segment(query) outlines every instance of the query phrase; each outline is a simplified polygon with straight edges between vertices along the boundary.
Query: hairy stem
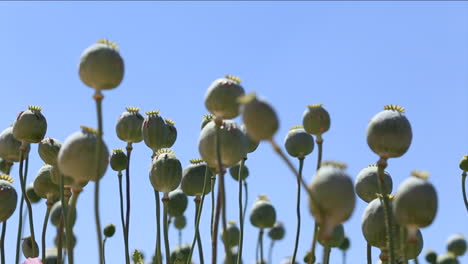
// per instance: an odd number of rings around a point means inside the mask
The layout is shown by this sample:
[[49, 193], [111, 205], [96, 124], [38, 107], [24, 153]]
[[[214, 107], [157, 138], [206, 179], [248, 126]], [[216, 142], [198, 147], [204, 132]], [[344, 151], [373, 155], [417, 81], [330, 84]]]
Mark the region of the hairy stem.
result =
[[299, 171], [300, 179], [299, 177], [297, 180], [297, 199], [296, 204], [297, 224], [296, 235], [294, 248], [291, 263], [295, 263], [297, 252], [299, 242], [301, 223], [301, 217], [300, 204], [301, 194], [300, 177], [301, 179], [302, 177], [302, 173], [304, 162], [304, 158], [299, 158]]
[[101, 160], [103, 149], [102, 135], [103, 131], [102, 108], [102, 101], [104, 97], [100, 90], [96, 90], [96, 91], [93, 97], [95, 99], [97, 112], [98, 128], [98, 141], [96, 145], [96, 176], [94, 198], [94, 207], [95, 221], [97, 237], [99, 257], [99, 263], [103, 264], [102, 245], [102, 239], [100, 218], [99, 211], [99, 195], [100, 179], [99, 175], [102, 169], [102, 164]]

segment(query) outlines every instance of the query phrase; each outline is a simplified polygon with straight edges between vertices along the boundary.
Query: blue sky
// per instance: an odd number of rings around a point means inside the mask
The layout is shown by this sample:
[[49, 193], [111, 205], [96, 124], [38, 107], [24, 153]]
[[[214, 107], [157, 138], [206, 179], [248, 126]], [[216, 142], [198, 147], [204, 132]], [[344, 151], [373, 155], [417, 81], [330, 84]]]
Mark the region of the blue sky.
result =
[[[422, 230], [425, 242], [423, 254], [429, 247], [443, 254], [447, 237], [458, 232], [468, 235], [466, 223], [468, 217], [461, 195], [459, 161], [468, 149], [468, 2], [425, 2], [343, 2], [206, 2], [0, 2], [0, 30], [2, 37], [0, 44], [0, 84], [2, 97], [0, 126], [4, 128], [12, 124], [18, 112], [30, 105], [40, 105], [49, 123], [47, 135], [63, 141], [82, 125], [97, 126], [92, 90], [79, 81], [77, 66], [81, 52], [100, 38], [107, 38], [118, 43], [125, 62], [125, 78], [117, 89], [105, 92], [104, 107], [104, 137], [109, 149], [126, 147], [115, 135], [115, 122], [126, 106], [140, 107], [142, 112], [160, 109], [162, 116], [175, 120], [179, 135], [173, 148], [184, 166], [199, 156], [197, 146], [201, 116], [206, 113], [202, 97], [212, 81], [228, 73], [239, 76], [246, 91], [255, 91], [274, 105], [280, 119], [280, 129], [275, 138], [281, 145], [289, 128], [302, 122], [302, 114], [308, 104], [323, 103], [331, 116], [331, 130], [324, 135], [324, 160], [341, 160], [348, 164], [348, 171], [353, 180], [362, 168], [377, 161], [377, 156], [367, 147], [365, 133], [368, 121], [388, 103], [404, 106], [413, 129], [413, 142], [408, 152], [401, 158], [389, 160], [388, 170], [393, 177], [394, 189], [415, 169], [428, 170], [438, 192], [439, 208], [435, 221], [431, 226]], [[249, 210], [257, 194], [267, 194], [277, 210], [278, 219], [286, 224], [287, 236], [275, 245], [274, 264], [292, 254], [295, 228], [295, 179], [267, 144], [263, 143], [246, 161], [251, 173], [249, 179]], [[131, 249], [141, 249], [149, 258], [154, 250], [155, 224], [153, 191], [148, 176], [151, 152], [143, 143], [135, 144], [132, 159], [132, 186]], [[102, 181], [101, 214], [102, 224], [113, 223], [117, 225], [117, 234], [107, 242], [107, 263], [123, 263], [123, 245], [118, 207], [118, 185], [116, 173], [109, 169]], [[76, 263], [97, 263], [93, 208], [94, 184], [88, 184], [78, 202]], [[360, 230], [361, 216], [366, 204], [358, 199], [352, 219], [345, 223], [346, 234], [351, 238], [348, 263], [363, 263], [365, 259], [365, 241]], [[301, 258], [310, 245], [314, 223], [304, 198], [302, 209], [302, 230], [299, 251]], [[227, 176], [228, 218], [237, 220], [237, 184]], [[8, 263], [13, 263], [17, 221], [17, 211], [9, 222], [6, 243]], [[245, 263], [253, 263], [255, 254], [256, 229], [246, 224]], [[209, 257], [209, 198], [202, 219], [205, 256]], [[309, 182], [314, 173], [317, 155], [315, 150], [305, 161], [304, 178]], [[36, 233], [40, 234], [46, 204], [33, 205]], [[28, 183], [32, 180], [42, 163], [37, 154], [37, 146], [33, 146]], [[190, 221], [183, 235], [184, 242], [191, 241], [193, 229]], [[341, 263], [341, 252], [332, 253], [331, 263]], [[49, 225], [47, 241], [52, 246], [54, 229]], [[177, 245], [177, 234], [171, 229], [171, 246]], [[191, 201], [186, 215], [192, 217], [195, 208]], [[19, 192], [16, 165], [12, 174]], [[374, 249], [374, 261], [379, 253]]]

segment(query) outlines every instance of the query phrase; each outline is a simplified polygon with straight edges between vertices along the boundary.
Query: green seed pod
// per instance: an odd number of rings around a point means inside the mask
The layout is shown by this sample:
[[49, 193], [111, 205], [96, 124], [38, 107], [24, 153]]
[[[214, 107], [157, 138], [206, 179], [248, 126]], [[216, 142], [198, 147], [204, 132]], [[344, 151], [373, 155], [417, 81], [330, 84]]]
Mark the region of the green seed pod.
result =
[[248, 142], [247, 153], [251, 153], [255, 151], [258, 147], [260, 142], [252, 139], [247, 132], [246, 128], [244, 124], [241, 124], [241, 130], [245, 135], [247, 139]]
[[146, 113], [147, 117], [144, 120], [142, 127], [143, 138], [146, 145], [150, 148], [155, 152], [162, 148], [164, 148], [167, 144], [168, 128], [163, 118], [159, 115], [159, 111], [150, 111]]
[[[367, 205], [363, 214], [361, 224], [362, 232], [368, 244], [381, 249], [386, 248], [387, 244], [386, 235], [386, 230], [384, 210], [383, 205], [378, 197]], [[395, 227], [394, 230], [398, 230], [400, 229]]]
[[304, 130], [302, 126], [293, 126], [290, 130], [286, 136], [284, 142], [285, 148], [290, 156], [300, 158], [304, 158], [313, 151], [314, 147], [314, 141], [313, 137]]
[[[58, 168], [58, 165], [54, 165], [51, 172], [51, 179], [53, 183], [59, 186], [60, 186], [60, 178], [62, 175], [60, 171]], [[63, 175], [64, 177], [64, 181], [63, 179], [64, 186], [70, 186], [74, 184], [74, 179], [66, 175]], [[87, 184], [82, 185], [83, 186]]]
[[[38, 245], [35, 241], [33, 242], [32, 237], [26, 237], [21, 240], [23, 240], [22, 245], [22, 251], [25, 258], [34, 258], [38, 257], [39, 253], [39, 249]], [[35, 247], [33, 249], [33, 244], [34, 242]]]
[[[229, 263], [233, 263], [231, 264], [237, 263], [238, 256], [238, 252], [233, 248], [229, 249], [231, 250], [231, 261]], [[227, 264], [228, 263], [227, 261], [227, 256], [225, 255], [223, 260], [223, 264]], [[242, 258], [239, 263], [242, 264]]]
[[340, 224], [336, 226], [335, 227], [331, 236], [330, 239], [325, 240], [323, 237], [326, 237], [321, 228], [319, 228], [319, 233], [318, 238], [319, 243], [323, 246], [334, 247], [339, 247], [343, 242], [345, 238], [343, 225], [341, 224]]
[[180, 189], [177, 189], [169, 193], [169, 200], [167, 205], [168, 207], [168, 212], [169, 216], [182, 216], [185, 211], [187, 207], [188, 203], [187, 195]]
[[[60, 219], [62, 214], [62, 206], [61, 201], [58, 201], [53, 204], [53, 205], [50, 212], [50, 220], [53, 226], [59, 227], [60, 223]], [[73, 211], [72, 213], [71, 208], [70, 206], [68, 207], [69, 219], [71, 219], [71, 225], [74, 226], [76, 222], [76, 215], [77, 217], [76, 210], [76, 206]]]
[[115, 225], [111, 224], [108, 225], [104, 228], [103, 233], [105, 236], [106, 237], [112, 237], [115, 233]]
[[47, 164], [42, 167], [39, 170], [35, 179], [33, 183], [34, 190], [37, 195], [42, 198], [47, 199], [49, 195], [52, 198], [58, 198], [60, 195], [60, 191], [59, 186], [55, 184], [52, 182], [53, 166]]
[[[77, 239], [74, 233], [73, 233], [71, 237], [72, 239], [71, 244], [72, 242], [72, 247], [75, 248], [77, 241]], [[62, 234], [62, 245], [67, 245], [67, 238], [65, 232], [65, 230]], [[57, 248], [58, 244], [58, 236], [55, 236], [54, 240], [54, 244]]]
[[340, 250], [345, 251], [349, 249], [350, 245], [350, 241], [348, 237], [345, 237], [343, 241], [339, 247]]
[[[5, 160], [11, 162], [19, 162], [20, 160], [20, 148], [22, 144], [21, 141], [17, 140], [13, 135], [13, 127], [9, 127], [2, 131], [0, 135], [0, 157], [1, 157]], [[30, 147], [28, 143], [27, 146], [27, 152], [29, 152]]]
[[277, 115], [275, 111], [271, 105], [265, 101], [257, 98], [254, 92], [248, 95], [240, 97], [238, 101], [242, 104], [242, 118], [246, 128], [246, 131], [250, 137], [255, 141], [267, 140], [271, 140], [279, 127], [279, 121]]
[[175, 122], [171, 120], [166, 118], [165, 121], [167, 133], [166, 140], [164, 144], [164, 148], [171, 148], [174, 144], [177, 138], [177, 130], [175, 126]]
[[43, 161], [47, 164], [54, 165], [56, 165], [57, 161], [57, 157], [62, 144], [61, 143], [61, 142], [56, 139], [48, 137], [46, 137], [40, 141], [38, 147], [38, 151], [39, 155]]
[[[368, 203], [377, 198], [376, 194], [379, 193], [378, 182], [378, 178], [377, 171], [378, 169], [376, 165], [370, 165], [366, 168], [362, 169], [359, 173], [356, 178], [355, 187], [356, 194], [364, 201]], [[391, 194], [393, 187], [393, 182], [391, 177], [388, 172], [384, 171], [384, 184], [383, 186], [384, 194]]]
[[102, 141], [102, 155], [100, 158], [101, 166], [101, 170], [97, 176], [96, 173], [97, 168], [96, 159], [96, 145], [98, 142], [97, 131], [93, 129], [83, 126], [81, 126], [82, 130], [74, 133], [66, 139], [59, 152], [58, 159], [58, 166], [61, 172], [65, 175], [71, 177], [76, 185], [81, 185], [90, 181], [95, 181], [103, 176], [106, 172], [109, 160], [109, 153], [106, 145], [104, 141]]
[[396, 193], [393, 205], [393, 213], [399, 224], [405, 226], [408, 230], [408, 236], [413, 237], [416, 229], [425, 227], [431, 224], [435, 217], [437, 210], [437, 194], [433, 185], [427, 181], [428, 173], [416, 171], [412, 173], [413, 177], [410, 177], [401, 183]]
[[303, 112], [303, 126], [306, 132], [310, 134], [317, 135], [321, 135], [329, 130], [331, 121], [330, 122], [330, 117], [328, 112], [324, 109], [322, 104], [317, 104], [313, 105], [308, 105], [307, 109]]
[[453, 253], [448, 252], [442, 255], [439, 255], [437, 258], [437, 264], [458, 264], [460, 263], [457, 259], [455, 255], [453, 255]]
[[309, 189], [312, 194], [312, 200], [309, 199], [309, 209], [319, 225], [320, 224], [323, 229], [323, 234], [329, 238], [332, 234], [335, 226], [349, 219], [352, 214], [355, 204], [355, 198], [354, 189], [352, 181], [344, 169], [346, 165], [340, 163], [328, 162], [324, 162], [321, 167], [316, 173], [312, 181], [309, 186]]
[[87, 48], [81, 55], [79, 66], [79, 75], [82, 82], [88, 86], [98, 91], [116, 88], [122, 81], [124, 73], [124, 62], [118, 51], [119, 49], [115, 43], [107, 40], [101, 40]]
[[13, 214], [16, 208], [17, 204], [17, 193], [13, 185], [13, 179], [9, 175], [3, 174], [0, 177], [0, 222], [4, 222]]
[[437, 253], [432, 250], [428, 250], [426, 253], [425, 258], [427, 262], [431, 263], [435, 263], [437, 259]]
[[[207, 167], [205, 162], [201, 159], [197, 159], [191, 160], [191, 164], [183, 170], [182, 176], [181, 187], [182, 191], [187, 195], [192, 196], [199, 196], [210, 193], [211, 189], [211, 178], [213, 175], [212, 171]], [[205, 172], [208, 168], [208, 173], [205, 179]], [[205, 190], [203, 192], [203, 187], [205, 182], [206, 182], [205, 186]]]
[[186, 244], [177, 246], [176, 247], [171, 253], [170, 260], [171, 258], [171, 263], [176, 264], [186, 264], [189, 257], [191, 246], [190, 244]]
[[392, 158], [399, 157], [406, 153], [412, 141], [412, 131], [410, 123], [404, 114], [404, 108], [396, 105], [386, 105], [384, 108], [385, 110], [375, 115], [371, 120], [367, 128], [367, 142], [372, 151], [383, 158]]
[[447, 250], [457, 256], [463, 256], [465, 253], [467, 249], [467, 242], [465, 238], [462, 234], [455, 234], [451, 236], [447, 240], [446, 244], [447, 246]]
[[124, 153], [122, 149], [114, 149], [110, 157], [110, 165], [113, 170], [119, 172], [124, 171], [127, 167], [128, 163], [128, 159], [126, 154]]
[[[229, 169], [230, 174], [234, 180], [238, 181], [239, 177], [240, 162], [236, 164]], [[241, 179], [244, 180], [249, 176], [249, 171], [248, 167], [244, 164], [241, 171]]]
[[239, 241], [240, 231], [235, 221], [229, 221], [227, 225], [226, 230], [222, 230], [221, 234], [221, 238], [224, 244], [227, 244], [228, 247], [231, 248], [238, 245]]
[[239, 105], [237, 101], [237, 97], [244, 95], [245, 92], [243, 88], [240, 84], [241, 80], [234, 76], [226, 75], [226, 77], [215, 80], [210, 86], [207, 91], [205, 95], [205, 106], [211, 113], [220, 118], [225, 119], [231, 119], [237, 117], [239, 114]]
[[[247, 152], [247, 140], [244, 134], [235, 122], [230, 120], [223, 120], [219, 130], [219, 144], [221, 157], [222, 167], [229, 168], [244, 158]], [[198, 143], [199, 152], [209, 167], [218, 170], [218, 165], [216, 147], [216, 125], [214, 120], [205, 126], [201, 131]]]
[[254, 204], [252, 209], [250, 213], [250, 221], [252, 225], [258, 228], [269, 228], [273, 227], [276, 221], [276, 213], [275, 209], [266, 196], [260, 195], [257, 200]]
[[28, 198], [31, 203], [38, 203], [41, 199], [42, 198], [38, 196], [34, 190], [34, 186], [32, 182], [26, 189], [26, 194]]
[[182, 170], [180, 162], [172, 151], [168, 149], [163, 149], [158, 151], [152, 161], [150, 171], [150, 180], [152, 185], [154, 189], [160, 192], [168, 193], [176, 189], [179, 185], [181, 181], [182, 175]]
[[186, 217], [183, 215], [179, 215], [181, 216], [175, 216], [174, 219], [174, 227], [179, 230], [181, 230], [185, 228], [186, 224]]
[[461, 158], [460, 163], [459, 165], [460, 169], [464, 171], [468, 171], [468, 155], [464, 155], [462, 159]]
[[282, 222], [276, 222], [272, 228], [268, 231], [268, 235], [270, 239], [275, 240], [281, 240], [284, 238], [285, 234], [285, 230], [284, 226]]
[[311, 251], [307, 251], [306, 254], [303, 259], [304, 263], [310, 263], [310, 261], [309, 261], [311, 257], [313, 258], [311, 262], [311, 263], [315, 263], [315, 256], [313, 256]]
[[116, 133], [119, 139], [125, 142], [130, 143], [134, 143], [141, 142], [143, 139], [142, 128], [141, 130], [144, 119], [143, 116], [139, 112], [139, 108], [133, 107], [126, 107], [126, 111], [122, 113], [119, 117], [117, 121], [116, 128]]
[[47, 129], [47, 122], [45, 118], [41, 112], [41, 107], [35, 106], [28, 106], [28, 110], [20, 112], [13, 126], [13, 136], [18, 140], [23, 142], [32, 143], [39, 143], [44, 137], [46, 133]]

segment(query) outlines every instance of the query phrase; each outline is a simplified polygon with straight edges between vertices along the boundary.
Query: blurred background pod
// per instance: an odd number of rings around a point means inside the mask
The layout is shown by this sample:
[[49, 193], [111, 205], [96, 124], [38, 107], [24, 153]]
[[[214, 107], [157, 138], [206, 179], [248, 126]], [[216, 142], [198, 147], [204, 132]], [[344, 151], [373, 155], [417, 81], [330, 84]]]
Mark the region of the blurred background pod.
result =
[[[386, 230], [384, 208], [380, 198], [376, 198], [369, 203], [366, 207], [363, 214], [362, 218], [361, 225], [362, 232], [368, 244], [378, 248], [382, 249], [387, 247], [387, 235]], [[393, 225], [395, 230], [400, 230], [395, 226], [397, 225]], [[392, 199], [390, 199], [390, 203], [394, 203]]]
[[312, 152], [314, 148], [314, 138], [308, 133], [304, 130], [303, 126], [293, 126], [289, 131], [286, 136], [284, 141], [284, 145], [286, 150], [290, 156], [297, 158], [303, 158]]
[[[0, 157], [1, 157], [8, 162], [19, 162], [20, 160], [20, 148], [22, 144], [21, 141], [17, 140], [13, 135], [13, 127], [11, 126], [3, 130], [0, 134]], [[28, 143], [27, 146], [27, 151], [29, 151], [30, 147]]]
[[27, 186], [26, 190], [26, 194], [28, 198], [31, 203], [38, 203], [41, 199], [34, 190], [34, 185], [35, 184], [31, 183]]
[[334, 248], [341, 246], [345, 238], [345, 236], [344, 229], [342, 224], [339, 224], [334, 227], [331, 237], [328, 239], [324, 239], [322, 238], [327, 237], [321, 232], [323, 232], [321, 228], [319, 227], [318, 241], [322, 246], [327, 247], [336, 247]]
[[178, 187], [181, 181], [182, 175], [182, 169], [180, 161], [177, 158], [172, 150], [166, 149], [162, 149], [157, 152], [152, 161], [150, 168], [150, 180], [153, 187], [157, 191], [165, 193], [169, 193], [174, 190]]
[[[22, 239], [22, 246], [21, 244], [23, 254], [25, 258], [34, 258], [39, 256], [39, 247], [37, 243], [29, 236]], [[35, 246], [33, 248], [33, 244], [34, 242]]]
[[179, 215], [181, 216], [175, 216], [173, 219], [173, 223], [175, 228], [179, 230], [181, 230], [185, 228], [187, 221], [186, 222], [186, 217], [183, 215]]
[[[210, 193], [211, 189], [210, 181], [213, 174], [211, 170], [207, 166], [205, 162], [201, 159], [195, 159], [190, 161], [191, 164], [184, 169], [182, 173], [181, 188], [184, 193], [189, 196], [199, 196]], [[208, 173], [205, 179], [205, 173], [208, 168]], [[205, 184], [205, 189], [202, 188]]]
[[112, 170], [119, 172], [123, 171], [127, 168], [128, 162], [128, 158], [123, 149], [113, 149], [112, 153], [110, 157], [110, 161], [109, 162]]
[[453, 234], [448, 238], [446, 243], [447, 251], [452, 253], [456, 256], [462, 256], [466, 253], [467, 247], [467, 242], [465, 236], [461, 234]]
[[314, 104], [312, 105], [308, 105], [306, 109], [303, 114], [303, 127], [306, 132], [313, 135], [319, 136], [329, 130], [331, 124], [329, 112], [323, 108], [323, 104]]
[[270, 239], [275, 240], [281, 240], [284, 238], [285, 234], [286, 233], [285, 228], [282, 222], [278, 222], [278, 220], [274, 225], [274, 226], [270, 228], [267, 234]]
[[187, 208], [188, 202], [187, 196], [181, 189], [177, 189], [175, 190], [170, 192], [168, 198], [169, 196], [169, 200], [167, 204], [168, 210], [168, 215], [174, 217], [178, 216], [182, 216]]
[[10, 218], [16, 209], [18, 197], [17, 193], [13, 185], [13, 179], [9, 175], [5, 174], [1, 174], [0, 177], [0, 222], [3, 222]]
[[206, 92], [204, 97], [205, 107], [213, 114], [217, 117], [224, 119], [231, 119], [237, 117], [239, 114], [239, 105], [237, 101], [237, 98], [245, 93], [244, 88], [240, 85], [241, 81], [238, 77], [230, 75], [226, 75], [224, 78], [220, 78], [215, 80], [209, 87]]
[[18, 116], [13, 125], [13, 136], [18, 140], [22, 142], [31, 143], [39, 143], [44, 137], [47, 131], [47, 122], [45, 118], [41, 112], [41, 107], [37, 106], [28, 106], [28, 110], [21, 111]]
[[[60, 223], [60, 219], [62, 214], [62, 206], [61, 201], [56, 201], [53, 205], [50, 212], [50, 223], [56, 227], [59, 227]], [[72, 208], [75, 210], [71, 211], [70, 212], [71, 208], [69, 205], [68, 210], [68, 215], [71, 226], [74, 226], [76, 222], [77, 214], [76, 208]]]
[[144, 119], [143, 116], [139, 112], [139, 108], [135, 107], [125, 107], [126, 111], [121, 114], [118, 119], [116, 125], [116, 133], [119, 139], [125, 142], [130, 143], [134, 143], [141, 142], [143, 139], [142, 128], [141, 130]]
[[44, 199], [49, 199], [47, 198], [56, 199], [60, 197], [60, 191], [59, 186], [52, 181], [52, 175], [54, 172], [54, 168], [52, 165], [44, 164], [39, 170], [33, 183], [35, 193], [40, 197]]
[[[240, 166], [240, 162], [229, 168], [229, 172], [232, 178], [237, 181], [239, 180], [239, 174]], [[249, 176], [249, 171], [248, 167], [244, 164], [242, 167], [240, 177], [241, 175], [241, 179], [244, 180]]]
[[186, 264], [188, 260], [190, 252], [191, 246], [190, 244], [186, 244], [182, 245], [179, 245], [174, 248], [171, 253], [170, 260], [171, 263], [176, 264]]
[[[364, 201], [368, 203], [377, 198], [376, 194], [379, 193], [378, 184], [377, 165], [369, 165], [369, 166], [361, 170], [358, 174], [355, 181], [355, 190], [357, 195]], [[383, 186], [384, 194], [391, 194], [393, 187], [393, 183], [392, 179], [390, 175], [387, 171], [384, 171], [384, 184]]]
[[170, 119], [166, 118], [164, 119], [166, 126], [167, 134], [166, 139], [164, 143], [164, 148], [171, 148], [174, 144], [176, 142], [177, 136], [177, 130], [175, 126], [175, 121], [174, 121]]
[[46, 137], [39, 142], [38, 147], [38, 152], [41, 159], [47, 164], [54, 165], [56, 167], [58, 154], [62, 145], [62, 143], [56, 139], [50, 137]]
[[460, 264], [460, 262], [459, 262], [454, 254], [450, 252], [447, 252], [447, 253], [437, 256], [437, 259], [436, 263], [439, 264]]
[[238, 101], [241, 103], [242, 119], [246, 129], [246, 134], [255, 141], [268, 140], [272, 139], [279, 127], [279, 121], [276, 113], [272, 106], [269, 103], [262, 99], [258, 99], [255, 93], [253, 93], [240, 97]]
[[262, 229], [269, 228], [273, 227], [276, 221], [276, 211], [275, 209], [269, 200], [265, 195], [260, 195], [255, 202], [250, 212], [250, 221], [252, 225], [258, 228]]
[[238, 245], [239, 243], [240, 230], [235, 221], [228, 221], [227, 225], [226, 230], [223, 229], [221, 233], [221, 238], [224, 244], [225, 244], [230, 248], [231, 248]]
[[146, 112], [146, 117], [143, 122], [142, 127], [142, 132], [144, 141], [147, 146], [155, 152], [165, 147], [167, 139], [166, 139], [168, 135], [168, 131], [164, 119], [160, 116], [160, 112], [156, 110], [157, 111], [150, 111]]

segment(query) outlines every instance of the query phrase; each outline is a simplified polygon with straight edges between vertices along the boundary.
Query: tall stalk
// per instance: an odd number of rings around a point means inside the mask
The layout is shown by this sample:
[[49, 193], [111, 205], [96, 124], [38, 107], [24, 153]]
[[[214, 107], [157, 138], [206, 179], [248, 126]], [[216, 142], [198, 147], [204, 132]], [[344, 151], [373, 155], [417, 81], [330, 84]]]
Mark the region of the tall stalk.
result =
[[120, 170], [118, 173], [119, 191], [120, 209], [120, 213], [122, 228], [122, 230], [124, 238], [125, 258], [126, 264], [130, 264], [130, 260], [128, 244], [128, 239], [126, 229], [127, 228], [125, 223], [124, 212], [124, 208], [122, 180], [122, 173]]
[[24, 204], [25, 198], [24, 200], [24, 196], [22, 193], [20, 201], [19, 214], [18, 226], [17, 235], [16, 248], [16, 252], [15, 263], [18, 264], [19, 264], [20, 256], [20, 247], [22, 234], [23, 224], [23, 210]]
[[1, 264], [6, 264], [5, 259], [5, 249], [4, 251], [5, 243], [4, 245], [6, 231], [7, 225], [7, 220], [4, 220], [2, 224], [2, 229], [0, 241], [1, 259]]
[[[272, 255], [273, 249], [275, 242], [275, 240], [271, 239], [271, 242], [269, 248], [268, 259], [268, 263], [272, 263]], [[290, 263], [296, 263], [294, 262], [290, 261], [292, 262]]]
[[468, 212], [468, 201], [466, 193], [466, 189], [465, 184], [467, 175], [466, 171], [463, 171], [462, 176], [462, 192], [465, 205], [465, 206]]
[[387, 246], [389, 253], [389, 264], [395, 264], [395, 255], [394, 244], [392, 216], [389, 196], [385, 194], [383, 189], [384, 183], [384, 170], [387, 166], [387, 160], [381, 157], [377, 163], [378, 185], [379, 192], [381, 195], [381, 201], [383, 204], [385, 221], [387, 237]]
[[368, 242], [367, 245], [367, 264], [372, 264], [372, 247]]
[[127, 145], [126, 149], [127, 153], [127, 167], [125, 171], [126, 173], [126, 217], [125, 222], [124, 239], [126, 255], [126, 261], [127, 261], [128, 258], [128, 262], [125, 263], [130, 264], [129, 257], [129, 239], [130, 217], [130, 205], [131, 201], [130, 196], [130, 163], [131, 153], [133, 148], [131, 142], [128, 142]]
[[163, 222], [164, 240], [165, 246], [166, 262], [167, 264], [171, 264], [170, 255], [170, 248], [168, 234], [168, 206], [167, 204], [169, 200], [168, 194], [166, 193], [164, 193], [164, 195], [162, 199], [163, 205]]
[[[67, 221], [66, 223], [68, 232], [67, 235], [66, 239], [68, 251], [68, 264], [73, 264], [74, 262], [74, 250], [72, 242], [73, 238], [73, 233], [72, 222], [73, 218], [68, 215], [67, 216]], [[82, 191], [82, 187], [76, 188], [75, 187], [71, 190], [73, 190], [70, 203], [69, 213], [72, 213], [76, 211], [76, 206], [78, 197]], [[102, 251], [98, 254], [102, 255]]]
[[97, 116], [98, 124], [98, 141], [96, 147], [96, 176], [94, 198], [94, 208], [96, 228], [98, 246], [99, 258], [99, 263], [102, 264], [104, 263], [102, 252], [103, 252], [102, 243], [101, 225], [100, 221], [99, 208], [99, 192], [100, 182], [99, 175], [102, 168], [102, 164], [101, 159], [103, 150], [102, 135], [103, 131], [102, 108], [102, 101], [104, 97], [100, 90], [96, 90], [96, 91], [93, 97], [96, 103]]
[[259, 238], [260, 254], [260, 263], [262, 264], [264, 263], [263, 250], [263, 239], [264, 229], [262, 228], [260, 228], [259, 234]]
[[240, 264], [242, 259], [243, 240], [244, 226], [244, 214], [243, 210], [242, 189], [242, 184], [243, 180], [241, 176], [242, 175], [242, 171], [244, 167], [245, 162], [247, 158], [248, 157], [244, 157], [241, 161], [239, 166], [238, 181], [238, 187], [239, 197], [238, 201], [239, 207], [239, 214], [240, 230], [238, 248], [237, 264]]
[[48, 195], [46, 203], [47, 208], [46, 209], [46, 213], [44, 219], [43, 225], [41, 242], [42, 246], [42, 261], [45, 262], [46, 258], [46, 243], [45, 241], [47, 228], [47, 224], [49, 219], [50, 213], [51, 208], [53, 204], [53, 202], [50, 196]]
[[292, 259], [291, 260], [292, 263], [295, 263], [297, 252], [299, 241], [301, 225], [301, 212], [300, 207], [301, 191], [300, 180], [302, 177], [302, 173], [304, 162], [304, 158], [302, 157], [303, 158], [299, 158], [299, 172], [300, 178], [297, 178], [297, 198], [296, 205], [297, 225], [295, 242]]
[[156, 221], [157, 225], [156, 240], [156, 247], [155, 251], [156, 261], [157, 264], [162, 264], [161, 244], [160, 235], [160, 229], [161, 231], [160, 224], [160, 211], [159, 192], [156, 190], [154, 190], [156, 206]]
[[64, 216], [65, 212], [64, 207], [66, 206], [65, 204], [64, 183], [64, 175], [60, 173], [59, 178], [59, 187], [61, 206], [62, 208], [61, 212], [60, 221], [58, 229], [57, 257], [57, 263], [60, 264], [62, 263], [62, 256], [63, 250], [62, 237], [65, 217]]

